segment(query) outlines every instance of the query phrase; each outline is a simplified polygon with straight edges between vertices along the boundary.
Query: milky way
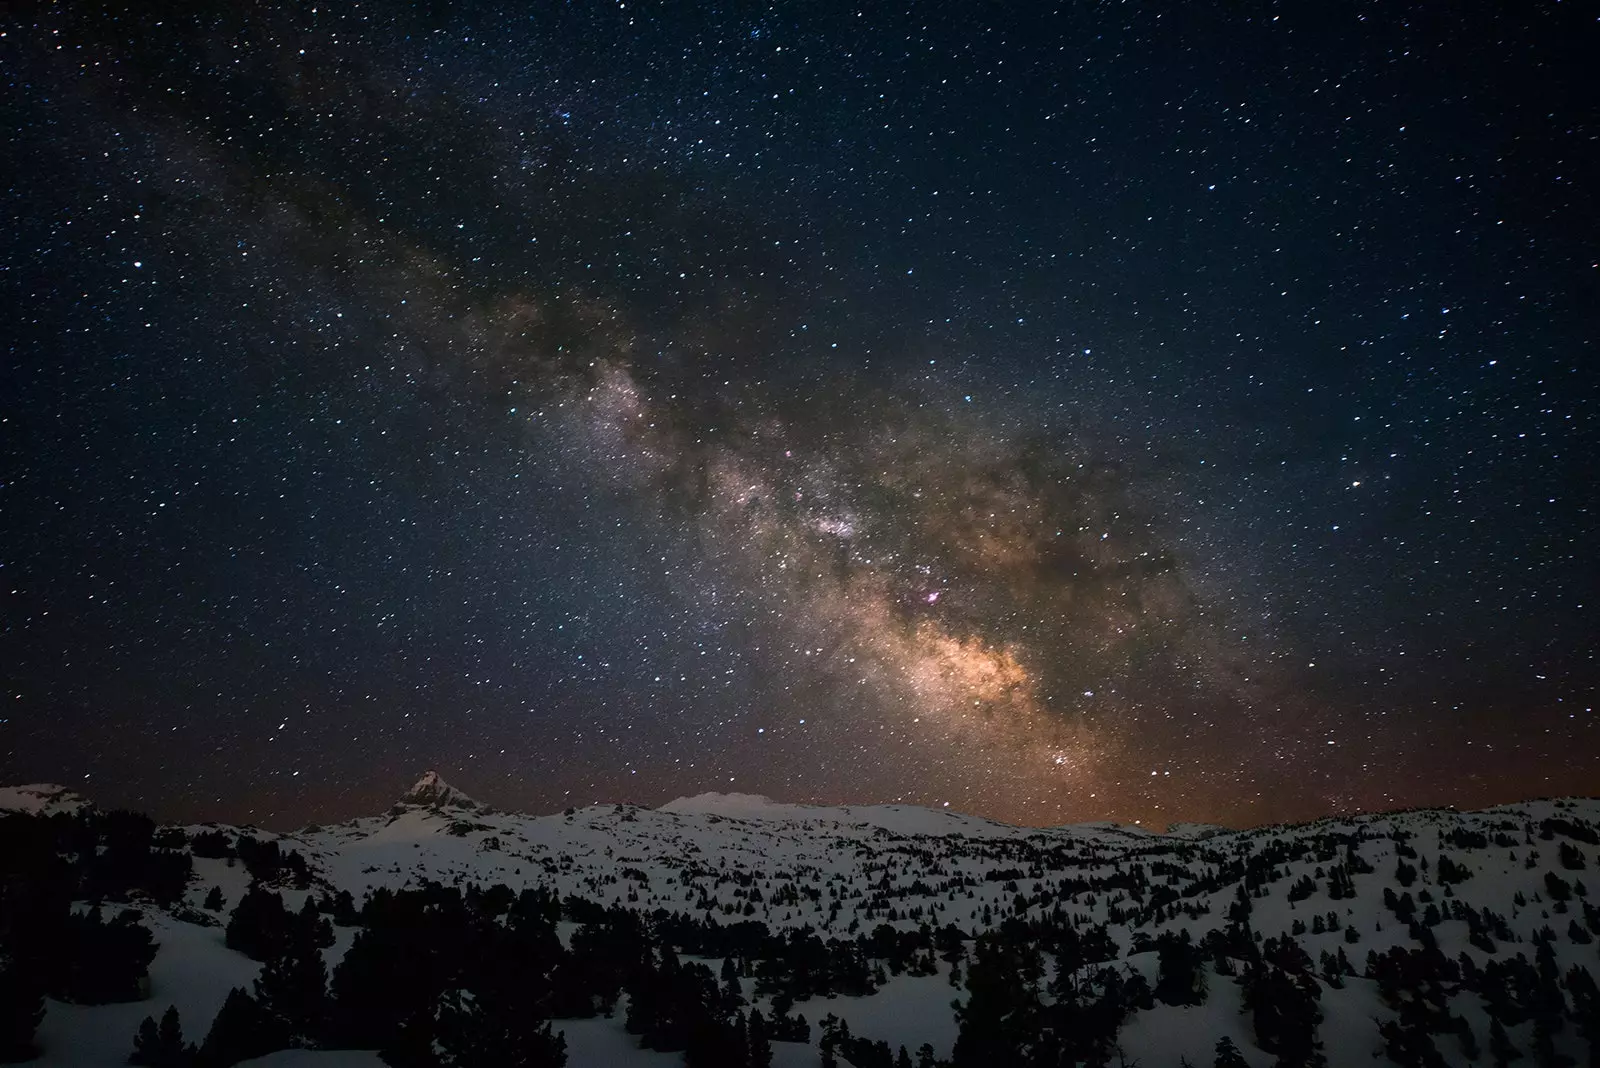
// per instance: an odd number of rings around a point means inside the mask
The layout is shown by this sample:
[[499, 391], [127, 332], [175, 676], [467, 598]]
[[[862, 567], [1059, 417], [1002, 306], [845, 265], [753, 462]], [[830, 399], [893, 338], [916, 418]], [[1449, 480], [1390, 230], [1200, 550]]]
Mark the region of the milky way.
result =
[[12, 329], [4, 379], [7, 718], [0, 722], [0, 768], [9, 779], [59, 780], [162, 813], [294, 822], [372, 808], [428, 766], [487, 800], [529, 808], [735, 789], [805, 801], [943, 804], [1014, 820], [1268, 820], [1359, 807], [1479, 802], [1592, 788], [1595, 760], [1593, 222], [1583, 22], [1553, 9], [1445, 21], [1425, 11], [1073, 7], [1041, 12], [671, 11], [641, 6], [533, 12], [474, 3], [444, 11], [39, 6], [8, 14], [0, 44], [11, 182], [1, 284]]

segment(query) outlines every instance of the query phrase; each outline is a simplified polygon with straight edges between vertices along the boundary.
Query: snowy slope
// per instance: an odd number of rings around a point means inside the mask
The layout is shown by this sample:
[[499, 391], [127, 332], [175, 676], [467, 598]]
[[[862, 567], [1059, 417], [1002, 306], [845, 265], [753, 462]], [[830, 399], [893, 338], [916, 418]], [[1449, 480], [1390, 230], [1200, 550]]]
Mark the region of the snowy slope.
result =
[[17, 812], [41, 815], [53, 815], [59, 813], [74, 813], [89, 805], [88, 801], [65, 787], [57, 784], [31, 784], [0, 788], [0, 812]]
[[[1467, 813], [1430, 810], [1326, 819], [1303, 825], [1245, 830], [1183, 825], [1166, 834], [1110, 825], [1021, 828], [956, 813], [902, 805], [825, 807], [784, 804], [753, 795], [706, 794], [652, 809], [610, 804], [543, 816], [495, 812], [430, 774], [388, 814], [282, 835], [246, 831], [304, 855], [320, 888], [353, 893], [421, 883], [543, 885], [607, 905], [761, 921], [776, 929], [810, 925], [826, 937], [862, 935], [882, 923], [904, 930], [953, 924], [971, 935], [1021, 910], [1034, 916], [1060, 905], [1080, 924], [1105, 924], [1124, 956], [1117, 967], [1155, 977], [1155, 957], [1142, 940], [1182, 928], [1198, 938], [1225, 925], [1241, 879], [1218, 874], [1250, 862], [1267, 875], [1251, 899], [1253, 929], [1264, 937], [1290, 936], [1312, 957], [1344, 950], [1359, 973], [1369, 950], [1414, 945], [1410, 931], [1385, 904], [1385, 889], [1441, 907], [1446, 916], [1431, 929], [1444, 955], [1485, 961], [1533, 952], [1533, 933], [1552, 927], [1559, 968], [1583, 965], [1600, 974], [1596, 946], [1561, 934], [1583, 911], [1545, 900], [1547, 871], [1578, 884], [1600, 866], [1600, 847], [1550, 833], [1550, 825], [1600, 828], [1600, 800], [1538, 801]], [[136, 1005], [89, 1008], [52, 1005], [41, 1033], [49, 1064], [120, 1064], [138, 1019], [176, 1002], [196, 1038], [230, 985], [244, 985], [257, 966], [221, 946], [220, 932], [156, 915], [161, 951], [152, 970], [152, 998]], [[817, 999], [796, 1005], [814, 1024], [829, 1012], [848, 1021], [855, 1034], [948, 1056], [957, 1031], [950, 1001], [963, 996], [943, 963], [935, 976], [894, 975], [874, 996]], [[1217, 1038], [1230, 1036], [1254, 1068], [1275, 1060], [1257, 1047], [1234, 979], [1212, 974], [1205, 1004], [1135, 1012], [1119, 1038], [1128, 1063], [1209, 1065]], [[1357, 1068], [1383, 1056], [1378, 1022], [1394, 1017], [1369, 979], [1351, 977], [1321, 990], [1322, 1036], [1330, 1068]], [[564, 1022], [573, 1065], [681, 1063], [679, 1058], [637, 1049], [618, 1018]], [[1468, 942], [1468, 924], [1448, 915], [1452, 902], [1504, 916], [1509, 929], [1491, 954]], [[201, 858], [188, 897], [193, 903], [216, 884], [230, 907], [245, 888], [241, 869]], [[1451, 1004], [1483, 1045], [1489, 1022], [1476, 998], [1461, 993]], [[374, 1063], [301, 1052], [260, 1062], [280, 1068]], [[816, 1050], [779, 1042], [775, 1064], [816, 1064]], [[1332, 896], [1331, 871], [1351, 858], [1353, 895]], [[1471, 873], [1449, 887], [1436, 880], [1442, 855]], [[1588, 1054], [1570, 1027], [1556, 1045], [1580, 1060]], [[1586, 869], [1567, 870], [1556, 860], [1561, 845], [1576, 852]], [[1454, 1043], [1439, 1042], [1451, 1066], [1470, 1063]], [[1526, 1052], [1531, 1039], [1525, 1023], [1510, 1036]], [[1402, 860], [1420, 871], [1404, 886], [1398, 879]], [[349, 944], [342, 931], [329, 967]]]

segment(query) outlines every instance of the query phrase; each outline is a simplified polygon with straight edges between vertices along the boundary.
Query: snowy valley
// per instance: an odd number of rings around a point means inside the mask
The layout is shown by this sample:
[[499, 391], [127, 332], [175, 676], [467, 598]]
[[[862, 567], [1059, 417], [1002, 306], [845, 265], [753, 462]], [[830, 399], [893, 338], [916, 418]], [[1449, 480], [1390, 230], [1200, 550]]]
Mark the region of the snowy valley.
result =
[[[127, 1064], [145, 1018], [137, 1062], [169, 1066], [245, 1063], [283, 1068], [488, 1064], [807, 1066], [991, 1065], [1248, 1066], [1595, 1065], [1600, 1037], [1600, 913], [1587, 885], [1600, 858], [1600, 800], [1533, 801], [1476, 812], [1421, 810], [1240, 830], [1181, 825], [1164, 834], [1117, 825], [1027, 828], [916, 806], [801, 807], [747, 795], [702, 794], [653, 809], [611, 804], [534, 817], [485, 807], [430, 772], [386, 814], [285, 834], [220, 825], [161, 827], [127, 813], [106, 813], [57, 786], [0, 789], [4, 1023], [12, 1057], [74, 1068]], [[42, 1006], [31, 1041], [17, 1035]]]

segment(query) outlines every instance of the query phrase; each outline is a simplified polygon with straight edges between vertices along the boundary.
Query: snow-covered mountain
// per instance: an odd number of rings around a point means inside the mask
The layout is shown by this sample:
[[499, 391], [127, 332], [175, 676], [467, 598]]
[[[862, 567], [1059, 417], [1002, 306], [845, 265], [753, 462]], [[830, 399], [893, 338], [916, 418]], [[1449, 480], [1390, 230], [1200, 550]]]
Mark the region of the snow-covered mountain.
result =
[[[191, 923], [215, 888], [224, 912], [237, 905], [251, 878], [231, 857], [252, 841], [303, 858], [309, 888], [279, 885], [287, 906], [346, 890], [357, 903], [373, 891], [423, 885], [536, 887], [644, 914], [673, 913], [730, 924], [756, 920], [776, 932], [812, 928], [822, 939], [862, 940], [883, 926], [902, 933], [956, 928], [969, 939], [1013, 920], [1106, 933], [1109, 957], [1083, 965], [1085, 976], [1107, 970], [1160, 991], [1168, 938], [1181, 931], [1206, 951], [1197, 1001], [1146, 1000], [1128, 1016], [1116, 1038], [1122, 1058], [1145, 1067], [1212, 1064], [1218, 1039], [1229, 1038], [1250, 1068], [1265, 1068], [1284, 1054], [1266, 1049], [1247, 996], [1250, 938], [1316, 998], [1322, 1054], [1331, 1068], [1362, 1068], [1411, 1055], [1394, 1036], [1397, 1019], [1431, 1034], [1438, 1063], [1467, 1068], [1499, 1028], [1533, 1068], [1548, 1056], [1591, 1057], [1581, 1023], [1554, 1032], [1528, 1012], [1490, 1010], [1476, 974], [1537, 953], [1561, 977], [1580, 967], [1599, 975], [1600, 915], [1584, 882], [1600, 859], [1600, 800], [1539, 800], [1473, 812], [1426, 810], [1344, 817], [1239, 831], [1185, 824], [1166, 834], [1110, 825], [1027, 828], [915, 805], [805, 806], [744, 794], [705, 794], [653, 808], [608, 804], [537, 817], [486, 809], [430, 772], [389, 813], [282, 835], [210, 825], [186, 828], [196, 854], [183, 908], [142, 908], [163, 947], [151, 967], [151, 997], [134, 1005], [91, 1007], [52, 1003], [40, 1033], [48, 1064], [122, 1064], [137, 1019], [174, 1003], [197, 1038], [231, 985], [246, 985], [260, 967], [223, 946], [221, 929]], [[801, 999], [793, 1008], [815, 1022], [833, 1013], [858, 1035], [950, 1057], [960, 1025], [950, 1003], [968, 994], [929, 950], [929, 974], [887, 974], [874, 994]], [[679, 1064], [682, 1055], [641, 1050], [617, 1016], [554, 1022], [567, 1037], [570, 1065]], [[1454, 978], [1428, 988], [1429, 1017], [1409, 1016], [1384, 958], [1444, 960]], [[298, 1051], [263, 1061], [277, 1066], [376, 1064], [371, 1053]], [[818, 1065], [815, 1033], [810, 1043], [776, 1042], [774, 1064]], [[343, 927], [326, 955], [332, 971], [355, 935]], [[1586, 995], [1567, 995], [1572, 1020]]]
[[446, 782], [436, 771], [429, 770], [398, 800], [400, 805], [418, 806], [430, 808], [456, 808], [474, 810], [483, 807], [468, 795]]
[[60, 813], [75, 813], [89, 805], [87, 800], [63, 786], [56, 784], [30, 784], [10, 787], [0, 787], [0, 812], [14, 812], [45, 815]]

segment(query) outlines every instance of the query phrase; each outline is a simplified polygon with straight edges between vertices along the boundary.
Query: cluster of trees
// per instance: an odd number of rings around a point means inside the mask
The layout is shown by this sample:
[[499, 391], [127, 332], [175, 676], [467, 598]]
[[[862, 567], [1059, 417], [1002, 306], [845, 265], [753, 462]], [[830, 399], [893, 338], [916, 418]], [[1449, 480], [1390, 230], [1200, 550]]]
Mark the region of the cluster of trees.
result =
[[[948, 955], [960, 947], [960, 932], [902, 931], [883, 925], [858, 940], [822, 939], [809, 927], [775, 934], [760, 922], [744, 921], [724, 926], [708, 918], [659, 911], [652, 916], [532, 889], [425, 886], [414, 890], [376, 890], [352, 918], [361, 928], [331, 979], [322, 972], [320, 949], [331, 942], [330, 899], [311, 900], [298, 912], [285, 908], [279, 895], [256, 885], [241, 899], [227, 926], [227, 942], [265, 965], [253, 991], [234, 990], [202, 1044], [185, 1047], [177, 1014], [146, 1020], [134, 1042], [139, 1064], [217, 1068], [291, 1045], [378, 1049], [395, 1068], [488, 1065], [545, 1066], [565, 1063], [562, 1039], [551, 1030], [551, 1020], [610, 1014], [627, 994], [626, 1028], [644, 1048], [683, 1053], [689, 1068], [767, 1068], [773, 1041], [811, 1041], [811, 1024], [790, 1010], [799, 998], [871, 993], [886, 971], [927, 972], [938, 949]], [[746, 977], [772, 1002], [767, 1014], [749, 1005], [743, 991]], [[702, 963], [680, 959], [680, 953], [724, 957], [720, 977]], [[562, 917], [579, 923], [565, 947], [556, 936], [555, 925]]]
[[[134, 1042], [139, 1064], [217, 1068], [292, 1045], [377, 1049], [394, 1068], [469, 1068], [480, 1065], [544, 1068], [565, 1063], [564, 1042], [550, 1021], [611, 1013], [625, 992], [630, 1003], [624, 1026], [647, 1048], [683, 1052], [690, 1066], [766, 1068], [773, 1040], [809, 1040], [809, 1025], [779, 1005], [770, 1017], [745, 1004], [739, 964], [727, 957], [720, 980], [704, 963], [682, 962], [668, 938], [675, 932], [694, 950], [709, 944], [740, 945], [748, 954], [744, 971], [780, 959], [810, 935], [773, 937], [759, 924], [729, 933], [712, 923], [663, 914], [657, 930], [636, 912], [570, 898], [563, 902], [541, 888], [514, 893], [502, 884], [482, 890], [427, 885], [416, 890], [374, 891], [353, 918], [361, 927], [331, 979], [323, 969], [321, 949], [332, 942], [327, 899], [291, 912], [276, 893], [254, 886], [241, 901], [227, 925], [228, 944], [264, 962], [253, 990], [234, 989], [201, 1044], [185, 1047], [176, 1013], [145, 1022]], [[555, 933], [562, 916], [582, 919], [565, 947]], [[786, 988], [794, 976], [781, 967], [773, 973]]]
[[1151, 990], [1141, 975], [1111, 966], [1074, 968], [1069, 960], [1058, 958], [1055, 976], [1046, 984], [1039, 943], [1031, 937], [1025, 924], [1009, 921], [975, 939], [966, 976], [968, 1001], [955, 1007], [959, 1029], [951, 1060], [953, 1068], [974, 1068], [1002, 1063], [1023, 1068], [1067, 1068], [1072, 1065], [1105, 1066], [1113, 1061], [1117, 1033], [1130, 1011], [1154, 1006]]
[[169, 1007], [158, 1025], [153, 1017], [146, 1017], [136, 1032], [133, 1051], [129, 1057], [129, 1063], [147, 1068], [192, 1068], [198, 1061], [196, 1048], [185, 1042], [178, 1011], [175, 1007]]
[[289, 912], [279, 894], [266, 890], [258, 883], [253, 883], [233, 910], [225, 931], [225, 945], [254, 960], [268, 962], [280, 957], [296, 945], [321, 949], [332, 945], [334, 940], [331, 922], [322, 916], [317, 904], [309, 896], [299, 912]]
[[1258, 952], [1247, 952], [1244, 969], [1239, 978], [1245, 1010], [1251, 1014], [1257, 1046], [1276, 1056], [1279, 1068], [1318, 1068], [1325, 1063], [1317, 1033], [1322, 1017], [1320, 1006], [1321, 988], [1308, 955], [1291, 937], [1266, 939]]
[[[158, 947], [133, 908], [105, 909], [104, 904], [141, 900], [169, 904], [179, 899], [191, 864], [182, 838], [157, 833], [152, 820], [131, 813], [113, 812], [42, 817], [17, 814], [0, 817], [0, 1060], [20, 1060], [31, 1056], [45, 996], [82, 1005], [137, 1000], [146, 995], [148, 967]], [[91, 904], [87, 909], [73, 907], [84, 900]]]
[[552, 964], [563, 954], [551, 918], [536, 893], [520, 901], [508, 892], [465, 898], [459, 890], [428, 887], [418, 891], [374, 893], [356, 917], [363, 926], [330, 982], [321, 951], [333, 942], [330, 921], [311, 898], [301, 911], [286, 910], [279, 895], [254, 884], [234, 911], [227, 928], [227, 944], [264, 963], [252, 989], [233, 989], [200, 1044], [185, 1044], [177, 1009], [168, 1009], [160, 1023], [147, 1017], [135, 1036], [131, 1062], [163, 1068], [220, 1068], [290, 1047], [377, 1048], [394, 1068], [469, 1068], [480, 1065], [544, 1068], [565, 1063], [563, 1040], [550, 1029]]
[[772, 1062], [772, 1033], [763, 1014], [753, 1007], [747, 1017], [742, 1008], [745, 1002], [737, 970], [730, 958], [724, 965], [721, 983], [706, 964], [680, 962], [670, 946], [663, 945], [652, 955], [656, 958], [629, 990], [629, 1006], [625, 1026], [630, 1033], [639, 1035], [641, 1047], [666, 1052], [682, 1050], [688, 1068], [769, 1068]]
[[822, 1034], [819, 1044], [821, 1056], [821, 1068], [837, 1068], [841, 1056], [853, 1068], [938, 1068], [939, 1064], [935, 1057], [931, 1044], [921, 1044], [914, 1063], [905, 1045], [900, 1046], [897, 1056], [886, 1042], [852, 1035], [848, 1022], [829, 1014], [821, 1022]]
[[[159, 1068], [220, 1068], [288, 1046], [378, 1049], [394, 1068], [543, 1067], [565, 1063], [564, 1043], [551, 1021], [613, 1013], [626, 995], [625, 1027], [645, 1048], [682, 1053], [689, 1067], [768, 1068], [774, 1041], [810, 1041], [813, 1027], [793, 1008], [800, 999], [874, 993], [892, 974], [934, 975], [942, 959], [970, 996], [955, 1008], [960, 1032], [950, 1061], [858, 1036], [832, 1014], [820, 1022], [823, 1063], [869, 1068], [958, 1068], [993, 1064], [1101, 1068], [1118, 1060], [1117, 1035], [1130, 1014], [1164, 1005], [1202, 1005], [1214, 974], [1236, 978], [1257, 1044], [1285, 1068], [1320, 1068], [1321, 991], [1357, 974], [1341, 947], [1314, 962], [1295, 938], [1308, 928], [1296, 917], [1291, 936], [1263, 939], [1250, 928], [1254, 900], [1285, 880], [1291, 904], [1325, 891], [1331, 902], [1357, 897], [1353, 874], [1372, 874], [1354, 833], [1236, 843], [1233, 855], [1199, 847], [1187, 867], [1160, 860], [1047, 884], [1040, 858], [987, 873], [1012, 898], [973, 904], [993, 928], [971, 940], [955, 925], [863, 928], [861, 908], [844, 938], [804, 927], [775, 932], [757, 920], [716, 921], [716, 904], [703, 892], [699, 912], [645, 911], [532, 889], [438, 886], [372, 893], [359, 907], [346, 891], [289, 909], [273, 887], [311, 888], [311, 868], [298, 853], [246, 834], [210, 830], [188, 838], [126, 812], [0, 820], [0, 1059], [26, 1057], [47, 996], [85, 1003], [141, 998], [155, 944], [135, 912], [108, 903], [178, 904], [190, 875], [190, 854], [238, 861], [254, 878], [226, 922], [226, 945], [263, 964], [253, 986], [232, 991], [201, 1042], [187, 1042], [176, 1008], [146, 1019], [132, 1038], [131, 1063]], [[1461, 903], [1452, 888], [1472, 878], [1472, 869], [1444, 852], [1489, 849], [1490, 835], [1454, 827], [1430, 861], [1396, 831], [1395, 889], [1384, 887], [1383, 904], [1409, 931], [1413, 944], [1368, 955], [1365, 970], [1395, 1015], [1379, 1026], [1388, 1059], [1405, 1068], [1442, 1068], [1441, 1042], [1476, 1061], [1484, 1048], [1498, 1068], [1524, 1057], [1527, 1068], [1574, 1068], [1560, 1050], [1565, 1033], [1600, 1045], [1600, 992], [1586, 968], [1559, 969], [1549, 926], [1533, 935], [1533, 956], [1445, 957], [1434, 930], [1448, 919], [1465, 923], [1470, 944], [1491, 956], [1518, 940], [1505, 916]], [[1564, 837], [1534, 901], [1568, 920], [1569, 941], [1592, 945], [1600, 920], [1579, 876], [1589, 860], [1579, 843], [1600, 844], [1589, 824], [1557, 818], [1538, 827], [1542, 838]], [[1154, 984], [1127, 963], [1109, 929], [1065, 910], [1069, 904], [1103, 905], [1102, 915], [1134, 920], [1131, 952], [1156, 954]], [[1234, 887], [1225, 925], [1200, 937], [1153, 926], [1179, 915], [1209, 912], [1190, 899]], [[747, 916], [755, 903], [799, 900], [793, 885], [760, 887], [758, 873], [715, 873], [736, 885]], [[923, 915], [892, 903], [929, 885], [893, 886], [886, 866], [865, 915]], [[1479, 1037], [1451, 1007], [1466, 992], [1483, 1000], [1491, 1027]], [[1360, 940], [1356, 927], [1333, 911], [1311, 913], [1312, 933], [1342, 932], [1345, 944]], [[350, 949], [330, 976], [323, 961], [337, 925], [359, 926]], [[1215, 1068], [1244, 1068], [1240, 1052], [1224, 1039], [1216, 1048]], [[645, 872], [624, 867], [630, 903], [650, 886]], [[978, 879], [955, 873], [942, 885], [971, 888]], [[565, 944], [555, 934], [561, 919], [578, 925]], [[750, 987], [772, 1005], [763, 1013], [745, 997]], [[221, 912], [222, 894], [213, 888], [205, 908]], [[723, 961], [719, 973], [689, 957]], [[1316, 870], [1296, 872], [1309, 853]], [[1499, 832], [1494, 848], [1516, 844]], [[1532, 1038], [1509, 1037], [1523, 1024]]]
[[285, 884], [304, 890], [311, 885], [311, 870], [305, 858], [295, 850], [283, 848], [278, 841], [258, 838], [249, 834], [230, 832], [214, 827], [196, 832], [189, 841], [189, 851], [195, 857], [241, 862], [253, 880], [269, 884]]
[[[1441, 1037], [1454, 1041], [1467, 1059], [1477, 1059], [1481, 1046], [1466, 1019], [1450, 1011], [1449, 999], [1460, 992], [1476, 995], [1489, 1016], [1488, 1051], [1499, 1068], [1530, 1053], [1537, 1068], [1571, 1068], [1572, 1061], [1558, 1050], [1556, 1040], [1570, 1025], [1589, 1045], [1591, 1064], [1600, 1061], [1600, 993], [1589, 970], [1576, 964], [1563, 973], [1555, 959], [1554, 934], [1546, 929], [1536, 935], [1533, 961], [1522, 954], [1490, 960], [1480, 968], [1465, 952], [1451, 960], [1433, 944], [1393, 948], [1383, 955], [1369, 954], [1365, 974], [1376, 981], [1386, 1003], [1398, 1013], [1395, 1019], [1380, 1026], [1390, 1060], [1407, 1068], [1438, 1068], [1446, 1063], [1437, 1045]], [[1507, 1029], [1531, 1022], [1531, 1049], [1521, 1050], [1511, 1041]]]
[[[309, 883], [309, 870], [297, 853], [280, 851], [276, 843], [212, 832], [189, 837], [177, 828], [158, 828], [149, 817], [130, 812], [86, 810], [72, 814], [0, 816], [0, 1061], [26, 1060], [36, 1052], [34, 1036], [44, 1014], [44, 997], [82, 1005], [138, 1000], [148, 995], [148, 968], [159, 948], [137, 909], [122, 906], [142, 904], [178, 910], [193, 871], [192, 855], [237, 857], [259, 878]], [[265, 1053], [316, 1029], [317, 1021], [299, 1022], [310, 1010], [293, 1007], [302, 989], [320, 989], [326, 983], [320, 950], [331, 943], [331, 930], [314, 913], [287, 914], [279, 897], [254, 886], [229, 927], [229, 945], [266, 964], [255, 1004], [268, 1006], [274, 1026], [286, 1017], [299, 1029], [287, 1035], [263, 1025], [266, 1036], [253, 1045]], [[176, 1009], [147, 1021], [137, 1036], [133, 1063], [170, 1067], [195, 1063], [233, 1063], [225, 1041], [220, 1055], [207, 1061], [203, 1048], [184, 1043]], [[241, 1003], [232, 998], [233, 1010], [219, 1017], [222, 1038], [239, 1029]], [[221, 893], [213, 892], [207, 907], [221, 909]]]
[[0, 816], [0, 845], [5, 846], [4, 876], [19, 882], [26, 879], [50, 892], [64, 892], [77, 899], [123, 903], [141, 899], [168, 907], [181, 899], [193, 870], [186, 836], [176, 828], [158, 829], [151, 818], [133, 812], [87, 810], [77, 814], [58, 814], [47, 817], [15, 813]]
[[[963, 936], [957, 929], [900, 931], [883, 924], [858, 940], [822, 939], [808, 928], [775, 934], [756, 921], [731, 924], [660, 911], [652, 916], [532, 889], [515, 894], [505, 886], [376, 891], [350, 917], [360, 928], [338, 968], [328, 977], [320, 951], [333, 941], [329, 914], [344, 911], [336, 899], [309, 899], [299, 911], [286, 908], [279, 894], [254, 884], [236, 906], [227, 924], [226, 944], [264, 963], [252, 990], [233, 990], [201, 1043], [186, 1043], [176, 1008], [145, 1020], [133, 1040], [132, 1062], [161, 1068], [220, 1068], [285, 1047], [376, 1048], [394, 1068], [469, 1068], [476, 1065], [550, 1066], [565, 1063], [563, 1043], [550, 1021], [612, 1012], [627, 994], [626, 1028], [647, 1049], [682, 1052], [690, 1068], [767, 1068], [775, 1041], [811, 1041], [811, 1025], [791, 1009], [798, 998], [872, 992], [887, 970], [926, 974], [937, 954], [955, 962], [964, 958]], [[1046, 930], [1074, 956], [1116, 953], [1103, 929], [1084, 932], [1064, 922], [1056, 929], [1012, 920], [1013, 936], [1023, 942]], [[896, 1065], [887, 1048], [853, 1036], [835, 1020], [826, 1033], [827, 1050], [855, 1064]], [[702, 963], [682, 960], [678, 954], [725, 955], [720, 976]], [[744, 979], [772, 1001], [767, 1014], [747, 1003]], [[562, 917], [580, 922], [565, 947], [554, 931]], [[932, 1048], [920, 1052], [918, 1063], [929, 1063]]]
[[754, 968], [757, 993], [762, 995], [783, 994], [794, 1000], [839, 994], [854, 996], [870, 995], [878, 989], [879, 976], [875, 972], [862, 940], [833, 938], [824, 940], [807, 926], [768, 939], [760, 952]]
[[[1039, 937], [1023, 923], [1009, 922], [975, 939], [967, 976], [968, 1001], [955, 1007], [959, 1028], [951, 1068], [1003, 1064], [1033, 1068], [1104, 1067], [1118, 1061], [1117, 1035], [1130, 1014], [1152, 1008], [1158, 1001], [1173, 1006], [1203, 1004], [1208, 995], [1210, 973], [1236, 975], [1259, 1047], [1276, 1055], [1279, 1068], [1316, 1068], [1325, 1063], [1318, 1038], [1322, 986], [1309, 956], [1292, 937], [1259, 940], [1245, 924], [1235, 923], [1195, 940], [1185, 929], [1138, 940], [1134, 950], [1155, 950], [1158, 971], [1153, 988], [1140, 972], [1106, 959], [1088, 960], [1073, 951], [1058, 955], [1054, 977], [1045, 982]], [[1217, 1046], [1217, 1068], [1242, 1068], [1244, 1061], [1230, 1040]], [[1334, 976], [1353, 970], [1341, 955], [1322, 964]]]
[[309, 866], [302, 855], [293, 850], [284, 850], [277, 841], [258, 839], [249, 835], [239, 835], [234, 845], [238, 858], [255, 881], [266, 883], [286, 882], [297, 889], [307, 889], [311, 884], [311, 874]]

